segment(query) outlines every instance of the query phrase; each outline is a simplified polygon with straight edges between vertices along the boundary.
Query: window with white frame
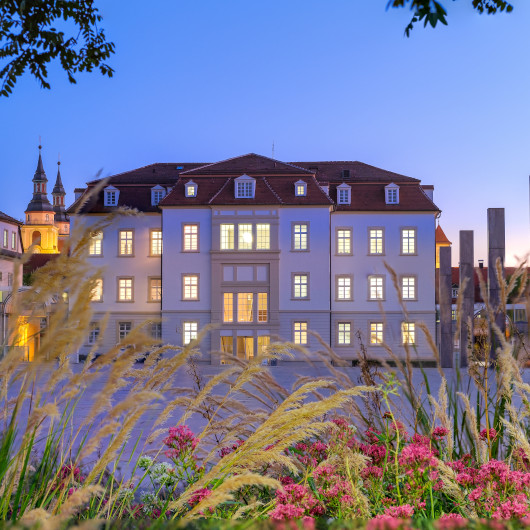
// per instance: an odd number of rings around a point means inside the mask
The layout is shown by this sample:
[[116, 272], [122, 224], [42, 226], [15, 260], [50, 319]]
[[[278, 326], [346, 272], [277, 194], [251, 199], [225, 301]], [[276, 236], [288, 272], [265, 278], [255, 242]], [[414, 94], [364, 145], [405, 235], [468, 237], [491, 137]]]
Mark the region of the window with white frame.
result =
[[183, 252], [198, 252], [199, 248], [199, 226], [196, 224], [183, 224]]
[[351, 345], [351, 322], [339, 322], [337, 325], [337, 341], [338, 345]]
[[132, 323], [130, 322], [119, 322], [118, 325], [118, 336], [119, 342], [122, 342], [130, 333], [132, 329]]
[[452, 309], [451, 312], [451, 320], [456, 321], [457, 319], [457, 313], [455, 309]]
[[235, 228], [234, 224], [220, 224], [220, 246], [221, 250], [234, 250], [235, 246]]
[[458, 298], [459, 290], [459, 288], [457, 287], [452, 287], [452, 298]]
[[160, 322], [152, 322], [150, 328], [150, 334], [153, 339], [157, 341], [161, 341], [162, 337], [162, 323]]
[[197, 339], [198, 331], [198, 322], [194, 321], [183, 322], [183, 345], [187, 345], [193, 341]]
[[228, 293], [224, 292], [223, 295], [223, 322], [233, 322], [234, 308], [234, 293]]
[[307, 195], [307, 185], [305, 181], [300, 180], [295, 183], [295, 196], [299, 196], [298, 197]]
[[17, 236], [16, 232], [12, 232], [11, 237], [11, 246], [12, 250], [16, 250], [17, 248]]
[[102, 256], [102, 246], [103, 234], [100, 230], [91, 236], [89, 243], [89, 256]]
[[351, 276], [347, 275], [338, 275], [336, 278], [336, 300], [352, 300], [352, 280]]
[[259, 292], [258, 295], [258, 322], [268, 322], [268, 293]]
[[384, 300], [384, 277], [377, 275], [373, 275], [368, 277], [369, 285], [369, 300]]
[[238, 322], [253, 322], [253, 311], [254, 297], [254, 293], [237, 293], [237, 312]]
[[162, 282], [161, 278], [153, 277], [149, 279], [149, 301], [161, 301], [162, 295]]
[[297, 251], [305, 251], [309, 249], [309, 223], [294, 223], [292, 236], [293, 240], [292, 245], [292, 250]]
[[411, 345], [416, 344], [416, 334], [415, 323], [409, 322], [402, 322], [401, 330], [402, 332], [402, 343]]
[[190, 180], [185, 185], [185, 196], [188, 198], [194, 198], [198, 195], [197, 194], [198, 187], [196, 183]]
[[370, 344], [375, 345], [382, 344], [384, 339], [383, 334], [383, 322], [370, 322]]
[[94, 302], [101, 302], [103, 299], [103, 279], [99, 278], [95, 280], [91, 293], [91, 301]]
[[385, 200], [386, 204], [399, 204], [399, 186], [393, 183], [389, 184], [389, 185], [385, 186]]
[[87, 342], [88, 345], [95, 345], [97, 342], [99, 338], [100, 332], [100, 326], [98, 322], [91, 322], [90, 325]]
[[252, 224], [247, 223], [241, 224], [241, 222], [238, 226], [238, 250], [251, 250], [253, 247], [253, 235]]
[[133, 256], [133, 230], [119, 230], [119, 256]]
[[3, 246], [4, 248], [8, 248], [8, 231], [9, 230], [5, 229], [3, 231]]
[[162, 231], [158, 229], [150, 230], [150, 256], [162, 256]]
[[338, 228], [336, 232], [337, 236], [337, 254], [342, 255], [352, 255], [352, 228]]
[[270, 250], [270, 224], [266, 223], [257, 223], [256, 226], [256, 250]]
[[309, 296], [308, 273], [294, 273], [292, 276], [293, 299], [307, 299]]
[[351, 187], [348, 185], [343, 183], [337, 187], [337, 203], [341, 205], [350, 204], [351, 202]]
[[308, 341], [308, 331], [307, 333], [308, 327], [307, 322], [303, 321], [297, 321], [293, 323], [293, 335], [294, 343], [300, 345], [307, 345]]
[[14, 277], [13, 273], [9, 272], [8, 271], [7, 277], [7, 281], [8, 287], [12, 287], [13, 285]]
[[118, 278], [118, 301], [123, 302], [133, 302], [133, 279], [130, 277], [126, 278]]
[[165, 196], [166, 190], [162, 186], [158, 185], [151, 189], [151, 204], [154, 206], [158, 205], [160, 202]]
[[401, 253], [405, 255], [412, 255], [416, 254], [416, 228], [406, 228], [401, 230]]
[[104, 189], [104, 206], [116, 206], [118, 205], [119, 195], [119, 190], [113, 186], [108, 186], [108, 187]]
[[402, 298], [404, 300], [414, 300], [417, 298], [416, 287], [416, 276], [403, 276], [401, 284]]
[[384, 255], [384, 232], [382, 228], [369, 228], [369, 255]]
[[243, 175], [235, 179], [235, 198], [254, 198], [255, 192], [255, 180], [247, 175]]
[[185, 274], [182, 276], [183, 290], [183, 300], [199, 300], [199, 278], [197, 274]]

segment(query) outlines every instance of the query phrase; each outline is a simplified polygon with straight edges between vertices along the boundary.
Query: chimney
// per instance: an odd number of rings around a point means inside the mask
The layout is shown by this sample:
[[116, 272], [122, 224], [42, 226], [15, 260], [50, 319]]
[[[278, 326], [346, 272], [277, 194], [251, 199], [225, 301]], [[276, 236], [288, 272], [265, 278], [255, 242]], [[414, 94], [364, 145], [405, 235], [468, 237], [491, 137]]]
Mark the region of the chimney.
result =
[[74, 193], [75, 199], [73, 200], [77, 201], [83, 194], [85, 190], [84, 188], [76, 188], [74, 189]]
[[484, 261], [483, 259], [479, 259], [478, 262], [480, 270], [481, 269], [485, 268], [484, 267]]

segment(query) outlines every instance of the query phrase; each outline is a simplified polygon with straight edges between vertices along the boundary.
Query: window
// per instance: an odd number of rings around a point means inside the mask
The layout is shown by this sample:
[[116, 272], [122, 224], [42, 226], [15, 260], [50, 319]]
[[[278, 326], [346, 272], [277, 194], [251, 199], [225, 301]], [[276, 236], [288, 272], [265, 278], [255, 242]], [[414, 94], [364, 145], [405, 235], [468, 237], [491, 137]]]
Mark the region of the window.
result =
[[91, 293], [91, 301], [94, 302], [101, 302], [103, 299], [103, 281], [101, 278], [97, 278], [99, 279], [96, 279]]
[[89, 243], [89, 256], [102, 256], [102, 244], [103, 234], [100, 230], [91, 236]]
[[338, 228], [337, 231], [337, 254], [342, 255], [352, 255], [352, 228]]
[[306, 223], [293, 223], [293, 235], [292, 250], [297, 251], [302, 251], [309, 250], [309, 225]]
[[193, 341], [197, 339], [198, 329], [198, 322], [195, 321], [183, 322], [183, 344], [186, 345]]
[[186, 183], [185, 188], [185, 196], [189, 198], [193, 198], [197, 196], [197, 188], [198, 188], [197, 184], [190, 180]]
[[527, 321], [526, 314], [526, 310], [523, 308], [518, 308], [514, 309], [514, 319], [513, 317], [514, 322], [525, 322]]
[[247, 175], [243, 175], [235, 179], [235, 198], [253, 198], [255, 190], [255, 180]]
[[294, 342], [295, 344], [304, 345], [308, 344], [307, 322], [294, 322], [293, 326]]
[[301, 197], [302, 196], [306, 196], [307, 194], [307, 185], [304, 181], [300, 180], [295, 183], [295, 196]]
[[270, 224], [256, 224], [256, 250], [270, 250]]
[[402, 300], [414, 300], [417, 298], [416, 291], [416, 278], [413, 276], [402, 276]]
[[458, 296], [459, 291], [458, 287], [452, 287], [452, 298], [457, 298]]
[[133, 230], [119, 230], [119, 256], [133, 256]]
[[350, 204], [351, 202], [351, 187], [348, 185], [343, 183], [337, 187], [337, 203], [345, 205], [346, 204]]
[[402, 343], [412, 345], [416, 343], [415, 323], [406, 322], [402, 322], [401, 331], [402, 329]]
[[12, 250], [16, 250], [17, 248], [16, 232], [12, 232], [11, 236], [11, 246]]
[[416, 254], [416, 229], [401, 229], [401, 253], [405, 255], [412, 255]]
[[7, 279], [7, 283], [9, 287], [13, 286], [13, 283], [14, 277], [13, 273], [9, 272], [8, 271]]
[[268, 293], [258, 293], [258, 322], [268, 322]]
[[118, 301], [123, 302], [133, 302], [133, 278], [118, 278]]
[[108, 186], [104, 191], [104, 206], [117, 206], [119, 198], [119, 190], [116, 188], [112, 186]]
[[253, 238], [252, 231], [252, 224], [238, 224], [238, 250], [247, 250], [252, 249]]
[[386, 204], [399, 204], [399, 186], [393, 183], [389, 184], [389, 185], [385, 186], [385, 200]]
[[351, 345], [351, 322], [339, 322], [337, 326], [338, 326], [337, 331], [337, 343], [340, 345]]
[[162, 285], [161, 278], [149, 278], [149, 293], [148, 297], [149, 301], [161, 301], [162, 295]]
[[384, 300], [384, 276], [369, 276], [369, 300]]
[[257, 337], [257, 349], [258, 355], [266, 353], [266, 349], [270, 346], [270, 336], [266, 335], [262, 335]]
[[451, 312], [451, 319], [454, 321], [458, 320], [457, 319], [457, 313], [455, 309], [452, 309]]
[[199, 228], [197, 224], [184, 224], [183, 227], [183, 252], [197, 252], [199, 249], [198, 244], [199, 232]]
[[383, 344], [383, 322], [370, 322], [370, 344]]
[[384, 236], [382, 228], [370, 228], [369, 231], [369, 255], [384, 255], [384, 242], [383, 238]]
[[3, 231], [3, 247], [6, 248], [8, 247], [8, 231], [9, 230], [5, 229]]
[[253, 301], [254, 297], [253, 293], [237, 293], [237, 312], [238, 322], [253, 322]]
[[119, 342], [122, 342], [132, 330], [132, 323], [130, 322], [119, 322], [118, 325], [118, 336]]
[[233, 250], [235, 243], [235, 228], [233, 224], [220, 224], [220, 246], [221, 250]]
[[254, 357], [254, 338], [251, 336], [239, 336], [236, 338], [237, 350], [237, 357], [241, 359], [250, 359]]
[[233, 293], [223, 293], [223, 322], [233, 322]]
[[199, 300], [199, 290], [198, 292], [199, 284], [198, 286], [199, 279], [198, 275], [194, 274], [184, 274], [183, 277], [183, 300]]
[[151, 193], [152, 205], [154, 206], [158, 205], [165, 195], [165, 189], [161, 186], [155, 186], [155, 187], [151, 189]]
[[296, 273], [293, 276], [293, 298], [298, 299], [306, 299], [309, 297], [308, 284], [308, 274], [306, 273], [302, 274]]
[[160, 256], [162, 253], [162, 231], [157, 229], [158, 230], [150, 230], [150, 256]]
[[336, 278], [336, 300], [352, 300], [352, 280], [351, 276], [339, 275]]
[[100, 328], [99, 323], [95, 322], [91, 322], [90, 325], [88, 337], [87, 342], [88, 345], [93, 345], [97, 343], [100, 333]]
[[153, 322], [151, 325], [150, 332], [151, 336], [154, 340], [161, 341], [162, 337], [162, 323], [160, 322]]

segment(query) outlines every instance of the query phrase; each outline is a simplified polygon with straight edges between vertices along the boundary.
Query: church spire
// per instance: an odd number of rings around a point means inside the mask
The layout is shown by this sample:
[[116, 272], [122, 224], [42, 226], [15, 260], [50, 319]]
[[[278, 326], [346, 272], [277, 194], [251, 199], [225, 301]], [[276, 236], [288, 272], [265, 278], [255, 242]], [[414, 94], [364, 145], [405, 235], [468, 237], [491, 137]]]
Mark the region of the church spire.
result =
[[68, 221], [68, 218], [65, 212], [65, 207], [64, 200], [66, 193], [61, 180], [60, 167], [61, 163], [59, 160], [57, 163], [58, 166], [56, 182], [52, 192], [53, 200], [53, 209], [55, 213], [55, 222], [64, 221]]
[[39, 154], [37, 168], [33, 178], [33, 195], [32, 199], [28, 205], [26, 212], [41, 212], [54, 211], [48, 199], [46, 190], [47, 180], [46, 174], [43, 166], [41, 152], [42, 146], [39, 144]]

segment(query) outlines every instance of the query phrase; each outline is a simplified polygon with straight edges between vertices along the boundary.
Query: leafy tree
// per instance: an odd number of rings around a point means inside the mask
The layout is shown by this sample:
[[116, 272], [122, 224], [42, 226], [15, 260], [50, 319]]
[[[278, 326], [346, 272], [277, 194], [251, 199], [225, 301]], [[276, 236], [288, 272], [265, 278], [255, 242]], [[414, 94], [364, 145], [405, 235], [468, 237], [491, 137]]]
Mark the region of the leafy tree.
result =
[[[391, 7], [396, 8], [409, 6], [413, 12], [413, 16], [410, 22], [405, 29], [405, 34], [409, 37], [414, 25], [418, 22], [423, 21], [424, 27], [429, 24], [434, 28], [439, 22], [447, 26], [447, 19], [446, 21], [447, 12], [440, 2], [436, 0], [389, 0], [387, 7]], [[473, 7], [480, 13], [494, 14], [504, 11], [508, 13], [513, 10], [513, 6], [508, 2], [504, 0], [472, 0]]]
[[[105, 76], [112, 77], [114, 71], [105, 61], [114, 52], [115, 46], [113, 42], [107, 42], [104, 30], [97, 25], [103, 19], [94, 5], [94, 0], [0, 0], [0, 96], [9, 96], [17, 80], [27, 69], [40, 83], [43, 88], [50, 88], [47, 78], [47, 64], [58, 58], [70, 82], [76, 83], [74, 74], [85, 71], [91, 72], [95, 67]], [[58, 24], [62, 25], [69, 34], [55, 27]]]

